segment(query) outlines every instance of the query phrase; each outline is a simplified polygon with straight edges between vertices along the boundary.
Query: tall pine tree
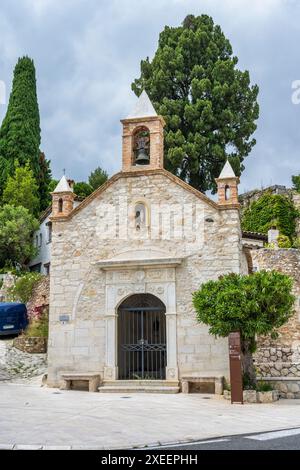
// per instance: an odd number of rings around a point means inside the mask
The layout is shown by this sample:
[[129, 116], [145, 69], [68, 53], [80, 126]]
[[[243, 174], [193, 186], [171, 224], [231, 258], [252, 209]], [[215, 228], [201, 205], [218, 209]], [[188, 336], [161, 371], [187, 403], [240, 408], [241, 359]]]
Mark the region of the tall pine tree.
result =
[[0, 167], [4, 169], [4, 173], [0, 179], [0, 194], [2, 194], [7, 176], [13, 174], [16, 160], [23, 167], [29, 162], [39, 187], [39, 193], [41, 210], [46, 206], [45, 186], [50, 180], [50, 170], [48, 161], [41, 158], [40, 145], [41, 140], [40, 119], [36, 87], [36, 77], [35, 68], [33, 60], [28, 57], [22, 57], [18, 61], [15, 67], [12, 89], [10, 96], [6, 115], [2, 123], [0, 131], [0, 160], [2, 160]]
[[146, 59], [141, 61], [141, 76], [132, 83], [132, 88], [138, 96], [145, 89], [153, 103], [157, 112], [163, 116], [166, 122], [165, 133], [165, 167], [200, 191], [216, 190], [215, 178], [219, 175], [228, 157], [237, 175], [240, 175], [244, 168], [243, 161], [256, 142], [252, 135], [256, 128], [256, 121], [260, 112], [257, 101], [258, 89], [256, 85], [251, 86], [249, 72], [237, 69], [238, 58], [233, 55], [232, 47], [219, 26], [214, 24], [213, 19], [206, 15], [197, 16], [188, 15], [181, 26], [177, 27], [166, 26], [159, 36], [158, 48], [152, 60]]

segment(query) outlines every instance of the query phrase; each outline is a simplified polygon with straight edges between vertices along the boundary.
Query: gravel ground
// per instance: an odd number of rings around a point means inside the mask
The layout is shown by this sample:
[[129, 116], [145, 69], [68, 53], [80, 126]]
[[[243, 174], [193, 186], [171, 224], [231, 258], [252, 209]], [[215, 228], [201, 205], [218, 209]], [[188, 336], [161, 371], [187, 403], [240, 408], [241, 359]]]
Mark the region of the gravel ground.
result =
[[0, 338], [0, 381], [5, 381], [32, 382], [32, 379], [35, 383], [37, 378], [43, 376], [47, 371], [47, 354], [30, 354], [19, 350], [13, 346], [13, 338], [9, 337], [4, 338]]

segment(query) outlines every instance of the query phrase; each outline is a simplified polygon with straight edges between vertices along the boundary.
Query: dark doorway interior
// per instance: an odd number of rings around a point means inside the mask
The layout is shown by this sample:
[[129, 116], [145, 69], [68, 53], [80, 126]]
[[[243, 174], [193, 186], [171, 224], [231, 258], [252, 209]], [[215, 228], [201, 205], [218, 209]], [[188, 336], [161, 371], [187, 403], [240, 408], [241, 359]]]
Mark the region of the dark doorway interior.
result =
[[167, 361], [166, 342], [166, 327], [165, 306], [158, 298], [151, 294], [134, 294], [125, 300], [120, 306], [118, 310], [118, 357], [119, 379], [128, 380], [164, 380]]

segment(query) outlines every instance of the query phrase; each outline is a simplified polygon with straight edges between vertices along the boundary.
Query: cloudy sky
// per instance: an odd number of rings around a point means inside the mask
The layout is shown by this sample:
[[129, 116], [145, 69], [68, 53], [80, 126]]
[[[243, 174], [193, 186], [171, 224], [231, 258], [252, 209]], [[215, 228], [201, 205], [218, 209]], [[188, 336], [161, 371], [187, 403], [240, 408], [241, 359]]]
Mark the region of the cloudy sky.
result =
[[[6, 84], [8, 100], [14, 66], [19, 56], [27, 54], [34, 59], [37, 72], [37, 80], [42, 132], [42, 148], [51, 160], [54, 177], [59, 178], [66, 167], [68, 177], [83, 181], [98, 164], [112, 174], [119, 170], [121, 161], [121, 126], [119, 120], [127, 115], [136, 100], [130, 86], [133, 79], [139, 76], [140, 60], [148, 56], [152, 58], [157, 46], [158, 36], [165, 25], [178, 26], [187, 14], [198, 15], [204, 13], [211, 15], [231, 41], [235, 55], [239, 56], [239, 67], [250, 71], [252, 82], [259, 85], [260, 117], [256, 134], [257, 144], [245, 161], [246, 169], [241, 178], [241, 191], [276, 183], [290, 185], [291, 174], [300, 174], [300, 105], [292, 102], [292, 82], [300, 79], [300, 0], [17, 0], [1, 0], [0, 21], [0, 80]], [[0, 103], [0, 122], [5, 115], [6, 105]]]

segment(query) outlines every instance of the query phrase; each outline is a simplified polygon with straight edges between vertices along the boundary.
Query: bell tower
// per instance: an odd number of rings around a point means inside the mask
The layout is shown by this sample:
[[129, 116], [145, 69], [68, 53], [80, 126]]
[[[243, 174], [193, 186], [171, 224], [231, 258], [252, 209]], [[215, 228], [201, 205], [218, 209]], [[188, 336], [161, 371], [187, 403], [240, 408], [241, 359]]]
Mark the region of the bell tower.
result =
[[67, 180], [64, 174], [53, 192], [51, 193], [52, 197], [52, 209], [51, 220], [58, 220], [67, 216], [68, 216], [73, 209], [74, 199], [74, 193]]
[[225, 164], [219, 177], [215, 179], [217, 184], [218, 192], [218, 204], [224, 206], [233, 206], [231, 205], [239, 206], [238, 195], [238, 191], [239, 177], [236, 176], [228, 160], [227, 160]]
[[143, 91], [137, 101], [134, 109], [125, 119], [121, 120], [123, 127], [122, 165], [122, 171], [125, 172], [131, 171], [160, 169], [163, 168], [163, 156], [164, 150], [163, 146], [164, 138], [163, 130], [165, 122], [162, 116], [158, 116], [146, 92]]

